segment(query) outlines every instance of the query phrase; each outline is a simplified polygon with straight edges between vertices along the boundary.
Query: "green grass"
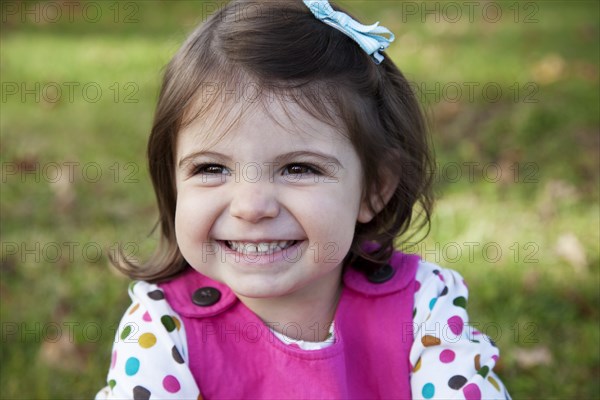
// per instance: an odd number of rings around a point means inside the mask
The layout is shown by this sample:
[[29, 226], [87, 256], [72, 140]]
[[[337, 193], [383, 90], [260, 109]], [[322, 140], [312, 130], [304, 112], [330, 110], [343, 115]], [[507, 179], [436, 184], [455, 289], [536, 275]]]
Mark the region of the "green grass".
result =
[[[476, 12], [471, 23], [465, 16], [455, 23], [445, 21], [451, 14], [407, 15], [407, 3], [423, 8], [422, 2], [372, 1], [342, 1], [345, 6], [366, 21], [379, 20], [398, 37], [387, 53], [421, 91], [421, 97], [430, 114], [439, 167], [436, 180], [439, 197], [431, 235], [420, 245], [399, 244], [434, 262], [459, 271], [470, 285], [470, 319], [495, 339], [501, 350], [500, 375], [515, 398], [600, 398], [599, 313], [599, 89], [599, 8], [597, 2], [500, 2], [504, 17], [492, 24]], [[151, 2], [99, 3], [103, 16], [96, 22], [87, 21], [80, 12], [54, 23], [12, 13], [3, 7], [0, 58], [2, 96], [0, 117], [2, 178], [0, 197], [2, 256], [0, 267], [2, 342], [0, 386], [3, 398], [89, 398], [104, 384], [115, 326], [128, 303], [125, 279], [111, 269], [106, 255], [119, 243], [130, 243], [129, 250], [140, 258], [148, 257], [156, 244], [156, 236], [150, 234], [157, 212], [143, 157], [163, 67], [190, 30], [207, 15], [208, 2]], [[480, 89], [486, 85], [503, 90], [497, 101]], [[72, 167], [72, 179], [55, 180], [58, 165], [64, 178]], [[92, 88], [100, 87], [103, 95], [94, 103]], [[21, 96], [22, 86], [42, 93]], [[78, 83], [70, 100], [67, 82]], [[478, 85], [470, 98], [465, 83]], [[57, 102], [55, 89], [54, 82], [63, 90]], [[461, 87], [462, 95], [456, 98], [452, 88]], [[527, 355], [542, 355], [528, 364]], [[538, 22], [523, 23], [527, 14]], [[19, 92], [10, 94], [16, 84]], [[81, 90], [88, 83], [89, 93]]]

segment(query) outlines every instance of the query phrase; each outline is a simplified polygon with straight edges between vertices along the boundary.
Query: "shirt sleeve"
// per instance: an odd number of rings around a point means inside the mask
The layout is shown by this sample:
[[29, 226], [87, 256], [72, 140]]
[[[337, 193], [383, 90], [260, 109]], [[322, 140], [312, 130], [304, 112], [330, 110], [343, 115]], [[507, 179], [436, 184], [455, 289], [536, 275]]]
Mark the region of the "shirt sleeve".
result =
[[413, 321], [415, 339], [410, 354], [410, 360], [412, 367], [411, 382], [412, 396], [416, 399], [465, 399], [469, 400], [488, 399], [511, 399], [504, 386], [493, 370], [499, 358], [499, 351], [493, 341], [470, 326], [466, 308], [468, 297], [468, 290], [462, 277], [456, 272], [422, 261], [419, 266], [416, 277], [417, 288]]
[[115, 336], [110, 367], [107, 379], [107, 385], [97, 393], [96, 400], [120, 399], [199, 399], [200, 392], [189, 368], [185, 330], [180, 317], [174, 312], [165, 299], [164, 292], [156, 285], [141, 281], [130, 284], [129, 292], [132, 302], [121, 321]]

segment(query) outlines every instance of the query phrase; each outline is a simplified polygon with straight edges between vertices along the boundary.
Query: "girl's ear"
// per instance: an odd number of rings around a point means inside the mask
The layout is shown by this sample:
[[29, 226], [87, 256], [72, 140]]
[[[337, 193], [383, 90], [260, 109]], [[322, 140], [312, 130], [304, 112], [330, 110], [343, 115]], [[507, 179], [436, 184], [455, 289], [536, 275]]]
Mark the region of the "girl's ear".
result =
[[362, 200], [359, 211], [357, 221], [361, 223], [368, 223], [382, 210], [389, 201], [398, 187], [399, 179], [396, 174], [392, 173], [392, 171], [385, 169], [381, 174], [382, 184], [379, 192], [372, 187], [369, 194]]

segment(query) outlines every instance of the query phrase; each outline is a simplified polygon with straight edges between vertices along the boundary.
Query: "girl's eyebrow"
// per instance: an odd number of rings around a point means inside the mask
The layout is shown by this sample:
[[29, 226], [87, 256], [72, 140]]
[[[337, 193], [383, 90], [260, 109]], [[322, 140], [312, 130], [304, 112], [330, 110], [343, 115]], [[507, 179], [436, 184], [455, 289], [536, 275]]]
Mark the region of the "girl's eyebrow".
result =
[[336, 164], [339, 168], [344, 168], [341, 162], [337, 158], [332, 155], [324, 153], [317, 151], [312, 150], [310, 151], [296, 151], [280, 155], [275, 158], [274, 161], [277, 164], [284, 164], [293, 160], [300, 157], [313, 157], [319, 159], [321, 163], [326, 164]]
[[[295, 151], [279, 155], [274, 159], [273, 163], [277, 165], [286, 163], [300, 157], [313, 157], [319, 159], [322, 164], [334, 164], [343, 169], [343, 165], [337, 158], [332, 155], [316, 151]], [[192, 160], [201, 156], [221, 160], [224, 162], [230, 162], [232, 161], [231, 157], [221, 153], [209, 151], [200, 151], [198, 152], [194, 152], [180, 159], [178, 166], [180, 168], [190, 163]]]
[[223, 162], [230, 162], [231, 158], [228, 156], [221, 153], [209, 151], [197, 151], [199, 152], [194, 152], [185, 156], [185, 157], [181, 158], [178, 164], [178, 167], [181, 168], [186, 165], [189, 164], [192, 160], [201, 156], [207, 157], [219, 160]]

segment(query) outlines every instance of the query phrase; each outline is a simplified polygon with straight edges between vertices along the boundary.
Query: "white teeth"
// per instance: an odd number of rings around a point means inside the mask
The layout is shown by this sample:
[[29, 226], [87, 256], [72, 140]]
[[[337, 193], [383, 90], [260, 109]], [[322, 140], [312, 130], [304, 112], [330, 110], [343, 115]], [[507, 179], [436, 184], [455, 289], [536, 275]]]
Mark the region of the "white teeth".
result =
[[272, 254], [277, 251], [285, 249], [289, 247], [295, 243], [295, 241], [287, 241], [265, 242], [253, 243], [255, 242], [227, 241], [226, 242], [227, 246], [233, 250], [246, 255], [268, 254]]

